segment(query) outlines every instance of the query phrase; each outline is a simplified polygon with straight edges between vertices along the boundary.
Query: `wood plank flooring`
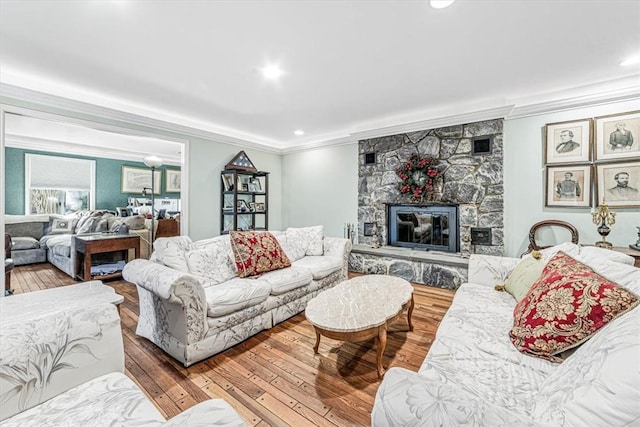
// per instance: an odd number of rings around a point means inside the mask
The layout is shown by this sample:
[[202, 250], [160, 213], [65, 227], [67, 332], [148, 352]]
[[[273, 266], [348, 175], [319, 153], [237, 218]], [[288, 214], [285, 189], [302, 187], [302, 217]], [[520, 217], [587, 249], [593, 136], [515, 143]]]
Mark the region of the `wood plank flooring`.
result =
[[[138, 384], [167, 418], [171, 417], [200, 402], [212, 398], [223, 398], [234, 407], [250, 426], [368, 426], [376, 392], [380, 383], [376, 371], [376, 357], [373, 340], [362, 344], [345, 343], [322, 337], [318, 354], [314, 355], [315, 332], [302, 313], [223, 352], [188, 368], [184, 367], [146, 339], [137, 336], [135, 332], [138, 316], [138, 297], [135, 285], [123, 280], [105, 282], [126, 298], [120, 308], [124, 341], [126, 374]], [[415, 308], [412, 316], [414, 332], [390, 332], [382, 364], [387, 369], [395, 366], [417, 371], [433, 340], [438, 324], [451, 303], [454, 292], [421, 285], [414, 285]], [[16, 294], [76, 283], [73, 279], [47, 263], [16, 267], [12, 274], [12, 286]], [[397, 322], [400, 326], [407, 323], [405, 317]]]

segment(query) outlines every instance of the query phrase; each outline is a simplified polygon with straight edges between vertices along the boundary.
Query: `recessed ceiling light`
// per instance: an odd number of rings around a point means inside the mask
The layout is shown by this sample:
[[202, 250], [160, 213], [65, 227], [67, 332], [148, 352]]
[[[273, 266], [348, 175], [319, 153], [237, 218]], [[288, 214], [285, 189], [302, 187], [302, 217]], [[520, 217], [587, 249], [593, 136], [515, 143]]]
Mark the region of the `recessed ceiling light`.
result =
[[634, 65], [640, 63], [640, 54], [638, 55], [632, 56], [622, 61], [619, 65], [621, 66], [625, 66]]
[[304, 131], [300, 129], [296, 130], [294, 132], [295, 135], [300, 136], [304, 135]]
[[454, 3], [455, 0], [430, 0], [430, 4], [432, 8], [439, 9], [445, 8], [447, 7]]
[[267, 79], [271, 80], [275, 80], [281, 77], [282, 73], [282, 70], [276, 65], [270, 64], [272, 65], [268, 65], [261, 69], [263, 76]]

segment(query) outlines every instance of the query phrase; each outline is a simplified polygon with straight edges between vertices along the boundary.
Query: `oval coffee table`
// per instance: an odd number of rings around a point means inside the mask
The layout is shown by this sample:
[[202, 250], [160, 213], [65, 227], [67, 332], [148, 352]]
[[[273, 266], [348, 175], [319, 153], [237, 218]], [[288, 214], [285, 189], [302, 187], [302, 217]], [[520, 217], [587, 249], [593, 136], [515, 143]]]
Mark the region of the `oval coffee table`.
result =
[[333, 339], [350, 342], [362, 342], [376, 337], [376, 355], [377, 369], [379, 377], [383, 376], [382, 357], [386, 345], [388, 325], [399, 318], [405, 309], [407, 310], [408, 331], [414, 330], [411, 323], [411, 316], [414, 306], [412, 285], [407, 281], [397, 277], [382, 275], [368, 275], [357, 277], [343, 282], [319, 294], [308, 302], [305, 313], [307, 319], [314, 327], [317, 339], [313, 350], [317, 354], [321, 335]]

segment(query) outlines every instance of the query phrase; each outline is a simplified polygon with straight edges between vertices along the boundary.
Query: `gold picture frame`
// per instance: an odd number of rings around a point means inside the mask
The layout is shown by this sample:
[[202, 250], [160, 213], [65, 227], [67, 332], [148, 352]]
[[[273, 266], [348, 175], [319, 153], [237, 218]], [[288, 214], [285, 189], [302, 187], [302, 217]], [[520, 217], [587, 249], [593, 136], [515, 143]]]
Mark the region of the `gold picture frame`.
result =
[[[123, 165], [121, 168], [121, 193], [132, 193], [141, 194], [145, 188], [151, 189], [152, 185], [152, 173], [151, 169], [128, 166]], [[161, 194], [161, 187], [162, 169], [156, 169], [154, 175], [154, 194], [159, 195]]]

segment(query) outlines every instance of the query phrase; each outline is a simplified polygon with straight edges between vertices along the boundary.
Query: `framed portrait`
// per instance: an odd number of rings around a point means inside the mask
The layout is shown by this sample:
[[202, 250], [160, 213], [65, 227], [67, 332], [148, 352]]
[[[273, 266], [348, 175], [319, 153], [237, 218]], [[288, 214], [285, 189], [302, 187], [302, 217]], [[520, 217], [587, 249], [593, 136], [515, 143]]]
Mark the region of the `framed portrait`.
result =
[[592, 123], [591, 119], [581, 119], [583, 120], [552, 123], [545, 125], [545, 164], [575, 163], [582, 163], [590, 161], [591, 151], [591, 147]]
[[636, 208], [640, 207], [640, 161], [600, 164], [596, 165], [597, 197], [598, 206], [604, 203], [611, 207], [624, 208]]
[[546, 172], [546, 187], [545, 206], [550, 207], [590, 208], [591, 204], [591, 165], [563, 165], [561, 166], [548, 166]]
[[621, 160], [640, 159], [640, 124], [640, 111], [635, 111], [614, 115], [604, 116], [595, 118], [596, 161], [611, 160]]
[[257, 178], [251, 178], [248, 185], [248, 190], [251, 192], [262, 192], [261, 181]]
[[165, 169], [166, 175], [166, 184], [165, 188], [166, 192], [173, 193], [179, 193], [181, 190], [181, 171], [173, 169]]
[[223, 174], [222, 176], [222, 180], [224, 188], [224, 191], [233, 191], [234, 189], [233, 175]]
[[[152, 173], [151, 169], [126, 166], [123, 165], [121, 171], [121, 193], [142, 193], [143, 189], [146, 188], [150, 189], [152, 186]], [[161, 185], [162, 169], [157, 169], [154, 174], [154, 194], [158, 195], [161, 194]]]

